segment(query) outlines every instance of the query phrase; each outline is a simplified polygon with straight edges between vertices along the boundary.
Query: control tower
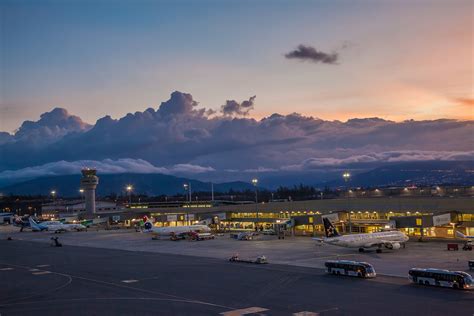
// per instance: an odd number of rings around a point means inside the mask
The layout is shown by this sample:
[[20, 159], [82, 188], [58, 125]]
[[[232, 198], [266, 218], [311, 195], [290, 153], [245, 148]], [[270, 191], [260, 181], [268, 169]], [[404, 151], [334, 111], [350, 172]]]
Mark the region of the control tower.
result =
[[95, 200], [95, 190], [99, 182], [99, 178], [96, 175], [96, 171], [97, 170], [93, 169], [86, 168], [82, 170], [81, 187], [84, 191], [85, 201], [85, 209], [87, 213], [92, 214], [96, 213]]

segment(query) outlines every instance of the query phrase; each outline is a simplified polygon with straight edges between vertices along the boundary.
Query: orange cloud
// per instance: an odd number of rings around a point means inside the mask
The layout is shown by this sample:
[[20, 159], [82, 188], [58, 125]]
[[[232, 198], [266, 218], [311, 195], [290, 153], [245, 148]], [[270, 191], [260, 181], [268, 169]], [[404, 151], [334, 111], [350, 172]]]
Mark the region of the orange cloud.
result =
[[467, 106], [472, 107], [470, 106], [474, 106], [474, 99], [472, 98], [457, 98], [455, 99], [459, 105]]

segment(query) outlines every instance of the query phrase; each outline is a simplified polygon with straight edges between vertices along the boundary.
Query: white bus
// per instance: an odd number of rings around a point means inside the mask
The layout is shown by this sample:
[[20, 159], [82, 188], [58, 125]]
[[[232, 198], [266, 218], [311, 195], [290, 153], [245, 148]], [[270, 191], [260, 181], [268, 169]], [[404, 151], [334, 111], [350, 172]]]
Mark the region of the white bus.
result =
[[376, 272], [371, 264], [364, 262], [360, 262], [345, 260], [330, 260], [325, 262], [325, 265], [327, 269], [327, 273], [337, 275], [343, 275], [354, 276], [364, 278], [371, 278], [376, 276]]
[[461, 271], [453, 271], [438, 269], [429, 269], [413, 268], [409, 270], [409, 279], [413, 282], [422, 285], [431, 285], [436, 286], [449, 287], [455, 289], [471, 289], [474, 287], [474, 283], [473, 279], [471, 275], [465, 272]]

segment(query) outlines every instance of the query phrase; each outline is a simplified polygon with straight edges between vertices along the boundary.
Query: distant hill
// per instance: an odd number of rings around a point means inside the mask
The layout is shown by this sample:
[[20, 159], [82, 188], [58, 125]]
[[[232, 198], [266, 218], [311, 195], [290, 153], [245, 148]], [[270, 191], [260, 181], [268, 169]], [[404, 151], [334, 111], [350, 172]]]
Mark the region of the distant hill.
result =
[[[126, 185], [131, 184], [134, 188], [133, 192], [136, 194], [159, 195], [163, 194], [167, 195], [171, 195], [184, 192], [183, 183], [191, 183], [192, 191], [211, 191], [211, 183], [195, 180], [160, 174], [105, 174], [99, 175], [99, 184], [97, 188], [97, 196], [104, 196], [114, 193], [119, 194], [123, 193]], [[38, 194], [47, 195], [53, 189], [57, 191], [60, 196], [67, 197], [79, 196], [78, 192], [80, 185], [80, 175], [66, 175], [64, 176], [46, 177], [34, 179], [0, 188], [2, 194], [29, 194], [34, 195]], [[244, 182], [236, 181], [234, 182], [214, 183], [214, 192], [225, 192], [231, 189], [238, 191], [249, 189], [253, 189], [252, 184]]]
[[[418, 185], [442, 185], [446, 184], [465, 185], [474, 185], [474, 161], [421, 161], [418, 162], [392, 163], [369, 170], [358, 166], [359, 172], [351, 171], [352, 175], [348, 186], [354, 187], [358, 186], [369, 187], [404, 186], [413, 184]], [[97, 191], [98, 196], [105, 196], [113, 193], [120, 194], [124, 193], [124, 189], [127, 184], [133, 185], [135, 194], [159, 195], [163, 194], [172, 195], [184, 192], [183, 184], [190, 182], [193, 191], [210, 191], [212, 185], [208, 182], [161, 174], [131, 174], [99, 174], [99, 185]], [[4, 194], [48, 194], [54, 188], [62, 197], [69, 197], [78, 196], [81, 175], [64, 175], [66, 176], [44, 177], [2, 187], [0, 191]], [[290, 187], [301, 183], [321, 188], [327, 187], [334, 188], [346, 185], [342, 178], [342, 172], [333, 172], [279, 173], [262, 175], [259, 182], [263, 187], [274, 189], [280, 186]], [[226, 192], [230, 190], [240, 191], [248, 189], [253, 190], [253, 186], [249, 183], [241, 181], [214, 183], [214, 192]]]
[[[474, 161], [421, 161], [417, 162], [394, 163], [365, 172], [357, 173], [352, 174], [350, 181], [349, 186], [372, 186], [403, 186], [411, 184], [420, 185], [441, 185], [445, 184], [466, 185], [474, 185]], [[345, 181], [341, 178], [326, 182], [322, 184], [330, 187], [345, 186]]]

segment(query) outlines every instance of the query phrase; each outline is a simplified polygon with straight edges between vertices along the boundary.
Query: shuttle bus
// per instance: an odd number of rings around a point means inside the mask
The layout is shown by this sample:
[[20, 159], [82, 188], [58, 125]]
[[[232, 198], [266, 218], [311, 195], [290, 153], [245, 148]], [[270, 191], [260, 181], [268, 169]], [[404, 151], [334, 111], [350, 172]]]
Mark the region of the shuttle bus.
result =
[[327, 273], [337, 275], [343, 275], [354, 276], [364, 278], [371, 278], [376, 276], [376, 272], [371, 264], [364, 262], [360, 262], [344, 260], [330, 260], [325, 262], [325, 265], [327, 269]]
[[409, 270], [409, 279], [413, 282], [422, 285], [431, 285], [436, 286], [449, 287], [455, 289], [471, 289], [474, 287], [474, 283], [473, 279], [471, 275], [465, 272], [461, 271], [453, 271], [438, 269], [427, 269], [413, 268]]

